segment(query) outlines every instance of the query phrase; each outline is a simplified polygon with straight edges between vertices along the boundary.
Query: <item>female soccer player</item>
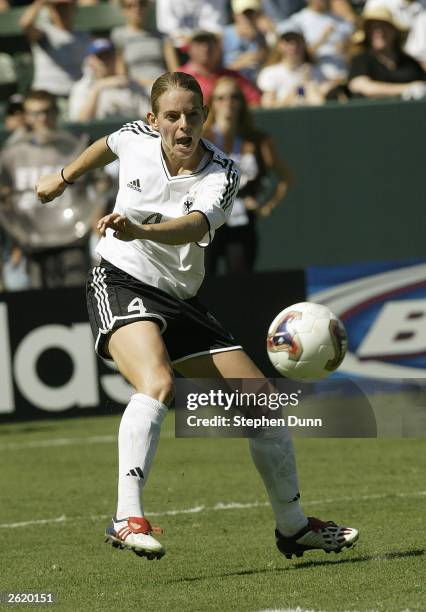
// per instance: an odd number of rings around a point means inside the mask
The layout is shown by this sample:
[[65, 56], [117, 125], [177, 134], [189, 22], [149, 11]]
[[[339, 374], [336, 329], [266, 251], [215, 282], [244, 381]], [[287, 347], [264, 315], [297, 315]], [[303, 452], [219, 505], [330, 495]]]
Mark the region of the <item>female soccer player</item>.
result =
[[[128, 123], [116, 132], [97, 141], [58, 174], [41, 177], [36, 188], [41, 202], [49, 202], [85, 173], [120, 158], [119, 190], [114, 211], [99, 221], [102, 236], [98, 248], [102, 261], [88, 276], [88, 306], [98, 354], [115, 362], [122, 374], [136, 390], [123, 414], [119, 431], [118, 510], [106, 531], [107, 541], [149, 558], [160, 557], [165, 553], [163, 546], [152, 535], [152, 528], [144, 516], [140, 493], [147, 480], [159, 438], [161, 424], [173, 395], [173, 367], [185, 376], [196, 378], [265, 378], [233, 338], [197, 300], [196, 293], [203, 279], [203, 248], [213, 240], [214, 233], [228, 219], [238, 187], [238, 172], [233, 162], [200, 135], [207, 115], [199, 83], [184, 72], [162, 74], [154, 83], [151, 96], [152, 110], [148, 115], [148, 124], [138, 121]], [[311, 548], [337, 551], [352, 544], [358, 537], [357, 531], [306, 517], [300, 507], [293, 446], [287, 431], [281, 429], [250, 440], [252, 456], [267, 488], [276, 520], [277, 546], [287, 557]]]

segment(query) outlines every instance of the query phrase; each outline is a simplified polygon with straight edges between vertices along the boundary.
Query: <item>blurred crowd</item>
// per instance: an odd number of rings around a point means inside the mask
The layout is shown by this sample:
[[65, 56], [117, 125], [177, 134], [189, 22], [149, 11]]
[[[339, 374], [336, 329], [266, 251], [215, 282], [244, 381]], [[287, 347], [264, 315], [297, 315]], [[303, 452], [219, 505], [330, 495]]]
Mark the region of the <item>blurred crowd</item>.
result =
[[[272, 141], [252, 128], [251, 111], [254, 107], [274, 108], [324, 104], [328, 101], [344, 102], [353, 97], [419, 99], [426, 97], [426, 0], [178, 0], [117, 0], [111, 3], [92, 0], [0, 0], [0, 18], [20, 6], [19, 25], [31, 51], [32, 79], [25, 91], [14, 72], [13, 49], [0, 54], [0, 87], [4, 126], [10, 134], [1, 154], [0, 261], [2, 270], [0, 287], [7, 290], [80, 284], [90, 263], [90, 245], [97, 216], [110, 208], [117, 179], [117, 167], [108, 168], [89, 185], [79, 185], [40, 222], [40, 210], [32, 192], [36, 176], [61, 169], [82, 146], [82, 140], [58, 127], [58, 122], [88, 122], [94, 119], [146, 117], [151, 85], [165, 71], [183, 70], [197, 78], [216, 121], [205, 126], [207, 137], [247, 166], [244, 189], [236, 205], [238, 213], [210, 255], [207, 268], [214, 274], [218, 256], [224, 256], [228, 271], [252, 270], [255, 257], [255, 217], [269, 214], [285, 194], [292, 180], [290, 171], [276, 153]], [[99, 10], [112, 4], [121, 22], [100, 38], [75, 28], [76, 11], [81, 6], [98, 4]], [[268, 172], [275, 174], [276, 188], [269, 200], [262, 201], [261, 187]], [[91, 208], [91, 218], [73, 201], [92, 200], [99, 204]]]

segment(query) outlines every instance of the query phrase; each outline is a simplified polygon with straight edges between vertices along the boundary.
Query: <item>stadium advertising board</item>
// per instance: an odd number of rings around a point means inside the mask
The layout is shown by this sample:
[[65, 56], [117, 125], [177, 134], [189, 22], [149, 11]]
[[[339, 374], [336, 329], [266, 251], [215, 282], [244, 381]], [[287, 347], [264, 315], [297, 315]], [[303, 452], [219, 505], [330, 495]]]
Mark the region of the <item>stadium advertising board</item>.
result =
[[309, 268], [307, 272], [307, 287], [308, 299], [328, 306], [345, 324], [348, 334], [349, 345], [348, 352], [339, 370], [339, 374], [369, 378], [391, 378], [395, 379], [422, 378], [426, 376], [426, 262], [417, 260], [406, 262], [371, 263], [365, 264]]
[[[108, 414], [119, 411], [131, 395], [132, 389], [111, 365], [95, 356], [94, 344], [87, 316], [83, 288], [58, 290], [5, 293], [0, 296], [0, 420], [6, 420], [61, 416], [79, 416], [83, 414]], [[235, 336], [243, 342], [247, 350], [268, 375], [274, 374], [266, 354], [265, 345], [266, 332], [272, 316], [286, 304], [304, 300], [304, 272], [292, 271], [257, 274], [249, 277], [235, 277], [210, 279], [202, 295], [212, 311]], [[273, 294], [273, 298], [265, 301], [264, 296]]]

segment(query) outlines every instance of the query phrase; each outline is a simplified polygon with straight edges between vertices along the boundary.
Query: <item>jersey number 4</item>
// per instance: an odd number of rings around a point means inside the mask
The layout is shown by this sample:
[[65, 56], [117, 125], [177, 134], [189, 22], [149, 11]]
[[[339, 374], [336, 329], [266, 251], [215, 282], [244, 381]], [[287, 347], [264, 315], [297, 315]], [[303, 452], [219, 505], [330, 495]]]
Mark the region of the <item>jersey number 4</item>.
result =
[[137, 297], [138, 298], [135, 298], [129, 303], [128, 308], [128, 312], [136, 312], [140, 314], [141, 315], [145, 314], [147, 311], [142, 301], [142, 299]]

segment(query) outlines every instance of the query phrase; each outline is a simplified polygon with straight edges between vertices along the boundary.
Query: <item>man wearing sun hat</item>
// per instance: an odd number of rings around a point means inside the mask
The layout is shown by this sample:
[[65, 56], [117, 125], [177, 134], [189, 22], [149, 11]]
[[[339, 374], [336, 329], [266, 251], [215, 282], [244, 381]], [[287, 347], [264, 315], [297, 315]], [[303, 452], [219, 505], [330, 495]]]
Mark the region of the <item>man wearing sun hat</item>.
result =
[[420, 98], [426, 96], [426, 74], [418, 62], [402, 50], [405, 32], [389, 9], [385, 6], [376, 5], [365, 8], [363, 15], [364, 25], [365, 51], [353, 57], [349, 77], [349, 88], [352, 94], [374, 98], [387, 97]]
[[399, 25], [401, 29], [408, 32], [405, 47], [405, 51], [422, 64], [422, 68], [426, 70], [426, 0], [367, 0], [364, 10], [369, 10], [378, 6], [387, 8], [391, 13], [394, 19]]

